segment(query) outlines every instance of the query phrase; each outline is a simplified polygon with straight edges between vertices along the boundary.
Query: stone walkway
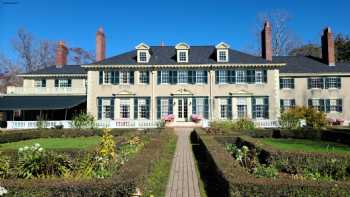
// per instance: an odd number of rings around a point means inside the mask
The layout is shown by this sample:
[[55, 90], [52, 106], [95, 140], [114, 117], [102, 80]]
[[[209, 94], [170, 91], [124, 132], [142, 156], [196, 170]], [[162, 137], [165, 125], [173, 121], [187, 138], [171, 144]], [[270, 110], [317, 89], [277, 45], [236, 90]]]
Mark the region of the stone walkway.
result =
[[172, 166], [166, 192], [166, 197], [200, 197], [198, 181], [194, 159], [189, 137], [190, 133], [193, 130], [190, 128], [175, 128], [175, 131], [178, 137], [177, 145], [174, 158], [173, 157]]

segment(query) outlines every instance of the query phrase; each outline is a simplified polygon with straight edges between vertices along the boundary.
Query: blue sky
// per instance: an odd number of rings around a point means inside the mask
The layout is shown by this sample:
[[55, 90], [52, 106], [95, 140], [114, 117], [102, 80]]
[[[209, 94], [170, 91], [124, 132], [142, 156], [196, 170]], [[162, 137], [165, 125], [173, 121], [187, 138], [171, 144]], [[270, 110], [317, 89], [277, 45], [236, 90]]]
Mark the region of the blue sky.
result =
[[64, 40], [70, 47], [80, 47], [93, 51], [95, 47], [95, 33], [99, 26], [104, 27], [107, 39], [107, 57], [132, 49], [140, 42], [144, 42], [150, 45], [159, 45], [162, 41], [167, 45], [173, 45], [184, 40], [191, 45], [214, 44], [224, 41], [230, 44], [232, 48], [244, 50], [255, 41], [254, 30], [256, 26], [257, 13], [271, 10], [280, 9], [287, 11], [292, 17], [290, 27], [303, 42], [319, 42], [320, 31], [326, 26], [331, 26], [334, 33], [340, 32], [350, 35], [350, 26], [349, 13], [350, 1], [344, 0], [322, 1], [310, 0], [247, 0], [243, 1], [225, 0], [201, 0], [197, 1], [183, 0], [168, 1], [164, 0], [154, 1], [143, 1], [71, 0], [0, 0], [0, 2], [18, 2], [18, 4], [0, 4], [0, 51], [10, 55], [10, 42], [18, 28], [24, 28], [33, 33], [35, 37], [42, 39], [57, 40]]

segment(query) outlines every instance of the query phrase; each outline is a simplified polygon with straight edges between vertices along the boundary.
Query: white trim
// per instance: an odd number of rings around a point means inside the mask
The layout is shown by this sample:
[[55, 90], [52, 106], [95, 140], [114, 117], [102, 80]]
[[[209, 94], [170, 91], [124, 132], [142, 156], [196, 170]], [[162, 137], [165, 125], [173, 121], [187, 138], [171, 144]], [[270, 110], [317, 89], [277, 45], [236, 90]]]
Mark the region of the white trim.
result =
[[317, 77], [328, 76], [350, 76], [350, 72], [339, 72], [337, 73], [280, 73], [280, 77], [309, 77], [313, 76]]
[[23, 77], [81, 77], [86, 78], [87, 76], [87, 74], [20, 74], [16, 76]]

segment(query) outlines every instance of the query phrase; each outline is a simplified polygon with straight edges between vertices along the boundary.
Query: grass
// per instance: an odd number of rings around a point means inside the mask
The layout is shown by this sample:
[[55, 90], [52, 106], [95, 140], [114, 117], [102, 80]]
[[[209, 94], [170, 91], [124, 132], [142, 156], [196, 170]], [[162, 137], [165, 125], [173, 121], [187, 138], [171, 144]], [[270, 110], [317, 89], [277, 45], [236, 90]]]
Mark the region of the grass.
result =
[[262, 143], [266, 144], [278, 149], [289, 151], [303, 151], [307, 152], [334, 153], [349, 153], [350, 155], [350, 147], [342, 144], [317, 140], [297, 139], [283, 139], [265, 138], [261, 138], [263, 139], [259, 139]]
[[176, 147], [177, 139], [175, 135], [172, 135], [167, 143], [163, 152], [159, 160], [157, 160], [154, 164], [151, 175], [147, 177], [145, 190], [146, 190], [143, 196], [165, 196], [166, 189], [170, 173], [172, 161], [175, 151]]
[[42, 138], [27, 140], [9, 143], [0, 144], [0, 150], [16, 150], [21, 147], [27, 146], [31, 146], [36, 143], [39, 143], [43, 148], [48, 149], [88, 149], [95, 146], [99, 143], [100, 137], [98, 136], [93, 136], [91, 137], [87, 137], [65, 138]]

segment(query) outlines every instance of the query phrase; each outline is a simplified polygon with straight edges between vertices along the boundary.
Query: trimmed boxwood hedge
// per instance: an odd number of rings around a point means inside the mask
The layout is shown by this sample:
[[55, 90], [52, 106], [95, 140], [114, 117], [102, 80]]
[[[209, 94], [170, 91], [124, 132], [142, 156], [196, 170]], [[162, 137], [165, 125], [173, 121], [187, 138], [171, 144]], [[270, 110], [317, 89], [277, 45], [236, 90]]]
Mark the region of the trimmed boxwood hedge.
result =
[[350, 196], [350, 183], [336, 181], [332, 182], [321, 182], [306, 180], [294, 180], [286, 177], [273, 179], [263, 178], [257, 178], [247, 172], [225, 149], [225, 147], [212, 136], [207, 134], [200, 129], [196, 129], [196, 130], [191, 137], [192, 141], [198, 145], [194, 146], [194, 150], [196, 158], [199, 164], [201, 178], [205, 184], [206, 190], [209, 196], [281, 196]]
[[9, 196], [129, 196], [134, 193], [136, 187], [143, 188], [145, 187], [146, 178], [152, 171], [155, 164], [161, 157], [164, 148], [171, 139], [175, 137], [173, 133], [169, 130], [165, 130], [157, 135], [150, 135], [152, 136], [149, 143], [137, 154], [121, 167], [111, 178], [103, 179], [97, 179], [85, 180], [57, 178], [49, 179], [34, 179], [30, 180], [18, 179], [5, 179], [0, 180], [0, 185], [9, 191]]

